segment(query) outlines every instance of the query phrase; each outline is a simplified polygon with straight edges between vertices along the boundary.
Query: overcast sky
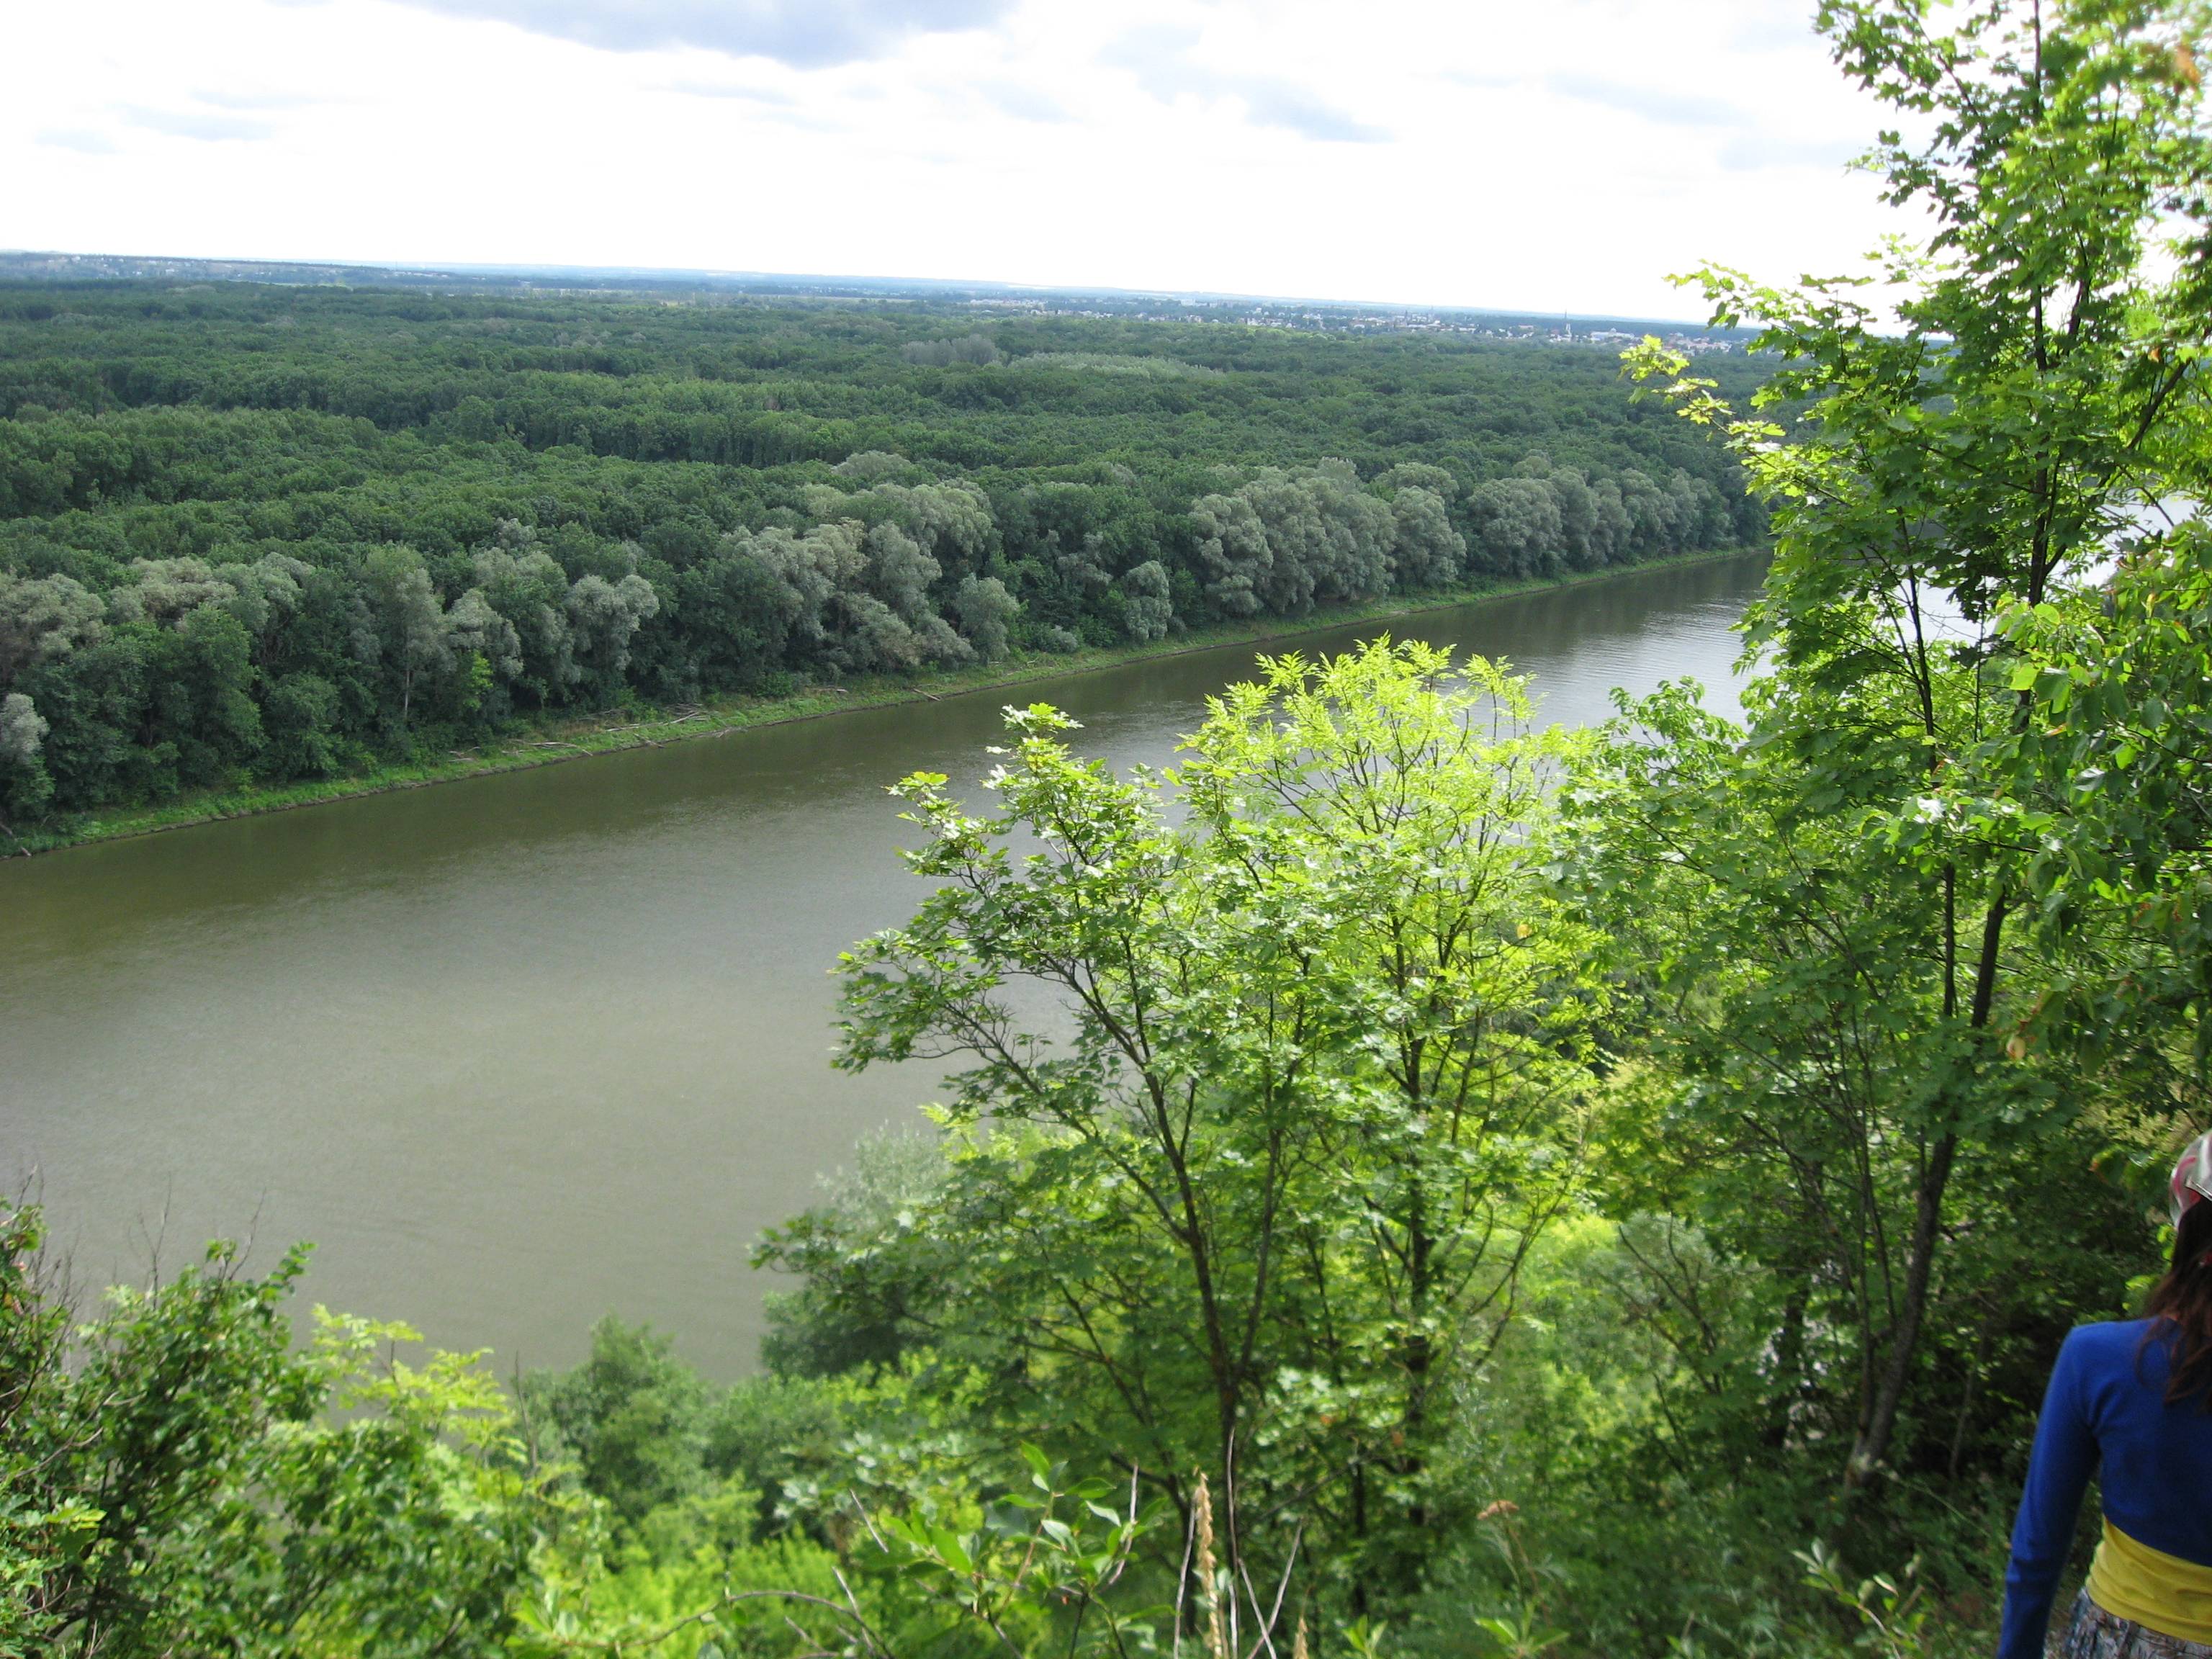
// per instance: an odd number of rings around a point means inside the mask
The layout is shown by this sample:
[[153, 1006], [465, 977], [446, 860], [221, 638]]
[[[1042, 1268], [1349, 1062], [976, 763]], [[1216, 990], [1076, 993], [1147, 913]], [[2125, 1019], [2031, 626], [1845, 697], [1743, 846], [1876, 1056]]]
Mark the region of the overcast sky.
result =
[[1665, 276], [1710, 258], [1780, 278], [1846, 265], [1894, 224], [1846, 161], [1874, 133], [1878, 115], [1835, 71], [1808, 26], [1810, 0], [77, 0], [57, 6], [20, 0], [0, 11], [0, 246], [207, 257], [620, 265], [998, 280], [1677, 316], [1699, 312]]

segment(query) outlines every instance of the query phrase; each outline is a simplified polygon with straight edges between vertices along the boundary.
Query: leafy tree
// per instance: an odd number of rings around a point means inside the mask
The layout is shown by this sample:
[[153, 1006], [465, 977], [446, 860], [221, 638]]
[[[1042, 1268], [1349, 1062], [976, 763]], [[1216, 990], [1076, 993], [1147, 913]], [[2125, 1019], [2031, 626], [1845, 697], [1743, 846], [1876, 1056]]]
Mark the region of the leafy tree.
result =
[[0, 574], [0, 688], [11, 684], [39, 661], [62, 656], [96, 640], [101, 634], [104, 607], [96, 596], [65, 574], [35, 579]]
[[824, 1200], [766, 1234], [757, 1259], [796, 1273], [801, 1288], [769, 1295], [762, 1359], [772, 1372], [786, 1376], [819, 1377], [860, 1370], [881, 1371], [928, 1338], [926, 1322], [942, 1266], [926, 1250], [915, 1249], [916, 1220], [941, 1193], [946, 1173], [943, 1148], [932, 1138], [880, 1133], [860, 1141], [853, 1170], [825, 1182]]
[[379, 650], [395, 678], [399, 696], [398, 722], [403, 734], [409, 726], [417, 683], [450, 672], [453, 666], [452, 647], [442, 605], [418, 552], [410, 548], [397, 546], [378, 550], [364, 562], [366, 596]]
[[[1638, 712], [1678, 749], [1658, 759], [1623, 749], [1601, 794], [1610, 848], [1651, 893], [1675, 861], [1698, 888], [1663, 909], [1689, 921], [1689, 937], [1658, 953], [1662, 985], [1707, 1007], [1715, 1051], [1742, 1057], [1741, 1074], [1714, 1078], [1731, 1110], [1785, 1092], [1840, 1126], [1862, 1188], [1844, 1234], [1879, 1261], [1853, 1323], [1860, 1350], [1844, 1478], [1863, 1486], [1889, 1464], [1918, 1379], [1962, 1162], [2001, 1158], [2015, 1141], [2069, 1134], [2087, 1097], [2022, 1060], [2012, 1038], [2051, 988], [2022, 928], [2036, 855], [1981, 806], [1993, 784], [1976, 754], [1990, 732], [2023, 732], [2030, 718], [1997, 618], [2058, 596], [2166, 486], [2154, 460], [2187, 404], [2206, 313], [2199, 276], [2160, 277], [2150, 251], [2173, 223], [2203, 236], [2209, 156], [2180, 17], [2150, 5], [1989, 5], [1942, 31], [1921, 8], [1869, 1], [1826, 5], [1821, 16], [1844, 70], [1899, 109], [1928, 116], [1918, 139], [1887, 136], [1875, 154], [1893, 200], [1925, 207], [1937, 227], [1925, 251], [1894, 245], [1878, 270], [1905, 296], [1889, 331], [1849, 278], [1777, 290], [1720, 269], [1702, 276], [1720, 319], [1754, 318], [1785, 364], [1759, 400], [1803, 404], [1800, 425], [1737, 418], [1680, 363], [1647, 347], [1638, 365], [1672, 376], [1686, 415], [1724, 426], [1741, 463], [1772, 507], [1778, 550], [1749, 638], [1771, 667], [1743, 733], [1703, 726], [1669, 698]], [[1781, 960], [1793, 937], [1818, 952]], [[1803, 1158], [1784, 1134], [1771, 1155]]]
[[210, 603], [191, 609], [173, 628], [155, 630], [149, 637], [149, 707], [146, 731], [158, 751], [173, 752], [177, 780], [186, 786], [219, 782], [252, 761], [264, 745], [261, 712], [252, 695], [258, 676], [252, 663], [252, 640], [246, 625], [228, 609]]
[[[1014, 366], [937, 364], [969, 319], [949, 303], [898, 322], [846, 307], [660, 306], [633, 295], [491, 299], [354, 290], [29, 284], [0, 292], [0, 693], [131, 628], [148, 661], [191, 613], [219, 609], [245, 628], [264, 732], [300, 714], [283, 684], [302, 673], [333, 688], [326, 746], [306, 757], [281, 743], [217, 763], [225, 744], [173, 736], [142, 706], [122, 718], [58, 684], [37, 699], [57, 769], [46, 813], [68, 815], [251, 774], [272, 780], [374, 764], [426, 744], [477, 743], [523, 717], [791, 687], [805, 677], [929, 672], [1016, 649], [1158, 638], [1164, 617], [1191, 626], [1510, 574], [1480, 544], [1474, 489], [1527, 470], [1540, 442], [1552, 488], [1614, 502], [1629, 532], [1570, 539], [1563, 557], [1593, 567], [1686, 546], [1737, 544], [1759, 533], [1723, 452], [1637, 410], [1604, 356], [1455, 337], [1321, 340], [1223, 327], [1102, 319], [1009, 319], [998, 326]], [[1730, 356], [1715, 371], [1747, 388], [1764, 366]], [[115, 655], [88, 665], [90, 678], [116, 686]]]
[[1009, 627], [1020, 614], [1021, 607], [1001, 579], [964, 575], [955, 596], [954, 607], [962, 630], [979, 656], [988, 662], [1005, 657], [1008, 647]]
[[724, 554], [681, 574], [679, 580], [679, 612], [696, 624], [702, 639], [693, 659], [701, 684], [715, 689], [753, 690], [765, 684], [787, 660], [787, 646], [794, 620], [787, 591], [758, 559]]
[[[1583, 1048], [1596, 991], [1576, 967], [1588, 943], [1548, 897], [1538, 873], [1545, 773], [1569, 753], [1569, 738], [1530, 732], [1520, 684], [1477, 660], [1465, 690], [1440, 687], [1449, 660], [1427, 647], [1384, 645], [1316, 667], [1286, 658], [1218, 703], [1173, 785], [1189, 817], [1172, 828], [1160, 781], [1120, 781], [1065, 747], [1066, 720], [1042, 707], [1009, 716], [1018, 743], [994, 782], [1002, 814], [971, 818], [926, 774], [902, 787], [932, 841], [910, 863], [942, 884], [908, 926], [877, 937], [848, 960], [846, 1066], [921, 1056], [970, 1058], [945, 1121], [998, 1128], [960, 1139], [944, 1187], [893, 1242], [864, 1222], [841, 1238], [820, 1220], [771, 1244], [767, 1259], [806, 1269], [814, 1319], [854, 1323], [915, 1263], [943, 1286], [918, 1313], [938, 1344], [982, 1367], [991, 1422], [1064, 1425], [1187, 1505], [1194, 1461], [1239, 1495], [1224, 1511], [1224, 1555], [1253, 1573], [1288, 1547], [1275, 1516], [1294, 1510], [1358, 1597], [1417, 1579], [1431, 1526], [1442, 1393], [1494, 1340], [1525, 1251], [1571, 1188], [1574, 1146], [1591, 1079]], [[1064, 1036], [1034, 1030], [1012, 1012], [1040, 992], [1060, 1003]]]
[[321, 677], [305, 672], [285, 676], [268, 687], [263, 706], [265, 751], [271, 772], [280, 778], [313, 778], [331, 775], [339, 769], [340, 753], [334, 734], [338, 703], [337, 688]]
[[139, 742], [148, 699], [148, 649], [141, 630], [113, 630], [78, 651], [47, 660], [24, 678], [22, 692], [49, 723], [43, 760], [52, 780], [55, 802], [67, 810], [82, 810], [107, 801], [149, 795], [162, 787], [172, 757]]
[[1391, 579], [1395, 587], [1414, 590], [1443, 587], [1456, 582], [1462, 572], [1466, 550], [1465, 539], [1449, 520], [1446, 496], [1422, 485], [1408, 484], [1399, 488], [1390, 504], [1395, 522], [1391, 547]]
[[952, 364], [991, 365], [1001, 361], [1000, 354], [989, 337], [978, 333], [955, 339], [908, 343], [900, 349], [904, 362], [942, 367]]
[[[2212, 917], [2203, 901], [2212, 819], [2202, 757], [2212, 750], [2212, 555], [2201, 522], [2191, 518], [2144, 538], [2104, 590], [2085, 588], [2004, 613], [2001, 632], [2014, 654], [2009, 680], [2033, 712], [1988, 741], [1978, 760], [2008, 788], [1975, 807], [1990, 828], [2037, 849], [2023, 875], [2037, 939], [2054, 959], [2045, 994], [2009, 1042], [2026, 1048], [2041, 1042], [2105, 1056], [2172, 1056], [2159, 1085], [2172, 1097], [2201, 1102], [2212, 1039]], [[2203, 480], [2204, 455], [2192, 444], [2161, 471], [2193, 498]]]
[[411, 1331], [319, 1314], [314, 1340], [297, 1347], [282, 1309], [305, 1261], [297, 1249], [265, 1279], [246, 1275], [227, 1245], [167, 1281], [112, 1291], [100, 1316], [77, 1327], [43, 1256], [38, 1212], [12, 1209], [0, 1228], [0, 1639], [10, 1650], [122, 1656], [221, 1650], [305, 1656], [359, 1642], [398, 1656], [497, 1653], [541, 1527], [550, 1516], [538, 1478], [526, 1472], [497, 1387], [472, 1357], [434, 1355], [422, 1369], [379, 1358]]
[[483, 592], [489, 605], [512, 627], [523, 661], [516, 675], [541, 705], [559, 699], [581, 676], [574, 659], [573, 635], [567, 615], [568, 578], [553, 557], [537, 548], [534, 534], [515, 520], [505, 520], [498, 527], [496, 543], [476, 553], [470, 573], [477, 590]]
[[0, 812], [20, 818], [35, 814], [51, 797], [53, 785], [42, 761], [44, 741], [50, 728], [29, 696], [19, 692], [11, 692], [0, 698]]
[[659, 593], [645, 578], [633, 572], [613, 582], [596, 574], [586, 574], [571, 586], [565, 603], [580, 664], [605, 696], [617, 689], [629, 660], [631, 641], [643, 623], [659, 612]]
[[1564, 551], [1566, 534], [1557, 495], [1546, 479], [1516, 477], [1494, 481], [1476, 491], [1472, 503], [1479, 544], [1496, 568], [1519, 576], [1543, 573]]
[[533, 1411], [541, 1411], [577, 1461], [586, 1488], [608, 1502], [618, 1516], [633, 1522], [679, 1497], [701, 1479], [705, 1395], [697, 1376], [673, 1358], [672, 1340], [643, 1327], [628, 1327], [610, 1315], [592, 1328], [591, 1357], [577, 1370], [558, 1375], [536, 1374], [527, 1381], [523, 1395]]
[[1120, 586], [1124, 599], [1124, 626], [1130, 638], [1140, 643], [1164, 638], [1174, 621], [1170, 578], [1164, 566], [1153, 560], [1134, 566], [1121, 578]]

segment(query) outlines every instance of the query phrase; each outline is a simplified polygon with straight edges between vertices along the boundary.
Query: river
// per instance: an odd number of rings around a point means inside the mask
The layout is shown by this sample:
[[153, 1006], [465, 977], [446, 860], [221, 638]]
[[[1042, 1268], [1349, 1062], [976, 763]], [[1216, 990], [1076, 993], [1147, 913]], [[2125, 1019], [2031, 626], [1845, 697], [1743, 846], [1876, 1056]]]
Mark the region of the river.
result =
[[[1250, 667], [1250, 646], [1172, 656], [992, 693], [893, 707], [0, 862], [0, 1176], [31, 1181], [81, 1285], [182, 1266], [210, 1236], [251, 1236], [258, 1263], [297, 1238], [318, 1243], [305, 1296], [355, 1313], [408, 1319], [443, 1346], [494, 1348], [501, 1366], [574, 1363], [592, 1320], [610, 1310], [678, 1334], [680, 1352], [712, 1375], [735, 1376], [753, 1364], [765, 1283], [746, 1263], [758, 1231], [810, 1202], [816, 1180], [873, 1126], [907, 1121], [933, 1081], [911, 1070], [850, 1078], [831, 1071], [832, 963], [842, 945], [904, 916], [921, 890], [893, 857], [902, 835], [884, 786], [917, 768], [976, 779], [1006, 697], [1056, 702], [1083, 723], [1082, 745], [1121, 764], [1166, 762], [1212, 692]], [[1751, 557], [1650, 570], [1402, 620], [1393, 631], [1505, 657], [1535, 678], [1545, 719], [1581, 724], [1605, 717], [1608, 689], [1694, 675], [1730, 708], [1731, 624], [1758, 586], [1762, 561]], [[1338, 650], [1382, 623], [1302, 636], [1301, 651]]]

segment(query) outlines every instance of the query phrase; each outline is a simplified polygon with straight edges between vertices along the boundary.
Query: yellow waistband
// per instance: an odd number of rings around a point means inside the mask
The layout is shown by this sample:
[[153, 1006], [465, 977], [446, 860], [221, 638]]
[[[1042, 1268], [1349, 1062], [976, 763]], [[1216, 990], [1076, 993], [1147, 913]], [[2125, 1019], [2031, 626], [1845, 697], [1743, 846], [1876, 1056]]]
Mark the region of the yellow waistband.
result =
[[2124, 1534], [2106, 1519], [2086, 1585], [2091, 1600], [2109, 1613], [2142, 1625], [2148, 1630], [2191, 1643], [2212, 1644], [2212, 1569], [2151, 1548]]

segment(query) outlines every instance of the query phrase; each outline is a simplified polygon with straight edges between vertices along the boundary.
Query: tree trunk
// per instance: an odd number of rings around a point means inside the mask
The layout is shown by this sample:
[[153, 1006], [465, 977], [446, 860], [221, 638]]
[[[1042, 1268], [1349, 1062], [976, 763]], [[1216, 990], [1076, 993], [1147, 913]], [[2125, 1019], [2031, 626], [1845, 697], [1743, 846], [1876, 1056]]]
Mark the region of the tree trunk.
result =
[[[1887, 1361], [1870, 1408], [1862, 1425], [1845, 1468], [1844, 1486], [1848, 1492], [1870, 1485], [1888, 1455], [1925, 1313], [1936, 1250], [1940, 1239], [1942, 1202], [1960, 1142], [1955, 1130], [1947, 1129], [1934, 1145], [1919, 1181], [1903, 1307], [1891, 1337]], [[1993, 1006], [2000, 945], [2008, 902], [2002, 893], [1993, 899], [1984, 920], [1968, 1024], [1975, 1030], [1987, 1026]]]
[[1910, 1374], [1919, 1331], [1923, 1320], [1941, 1218], [1942, 1203], [1959, 1144], [1955, 1133], [1947, 1133], [1936, 1142], [1920, 1179], [1903, 1307], [1890, 1340], [1887, 1358], [1874, 1398], [1850, 1455], [1845, 1471], [1845, 1490], [1856, 1490], [1870, 1484], [1888, 1454], [1898, 1413]]

